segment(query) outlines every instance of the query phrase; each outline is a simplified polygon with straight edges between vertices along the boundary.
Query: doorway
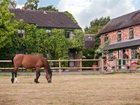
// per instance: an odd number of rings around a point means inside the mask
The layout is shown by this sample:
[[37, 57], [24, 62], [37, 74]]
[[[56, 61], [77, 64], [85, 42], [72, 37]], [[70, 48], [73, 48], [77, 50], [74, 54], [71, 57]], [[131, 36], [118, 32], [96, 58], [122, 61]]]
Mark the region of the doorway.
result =
[[122, 50], [118, 50], [118, 61], [119, 69], [123, 69], [121, 68], [125, 66], [123, 65], [126, 65], [125, 54], [126, 49], [120, 49]]

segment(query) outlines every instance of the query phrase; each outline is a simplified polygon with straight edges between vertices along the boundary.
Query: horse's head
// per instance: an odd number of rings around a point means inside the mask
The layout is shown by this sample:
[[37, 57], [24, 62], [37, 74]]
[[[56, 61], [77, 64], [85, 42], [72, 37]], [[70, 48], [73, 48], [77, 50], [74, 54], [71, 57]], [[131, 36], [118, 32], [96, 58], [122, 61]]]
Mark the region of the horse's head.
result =
[[46, 76], [48, 83], [51, 83], [52, 81], [52, 73], [51, 68], [48, 72], [48, 76]]

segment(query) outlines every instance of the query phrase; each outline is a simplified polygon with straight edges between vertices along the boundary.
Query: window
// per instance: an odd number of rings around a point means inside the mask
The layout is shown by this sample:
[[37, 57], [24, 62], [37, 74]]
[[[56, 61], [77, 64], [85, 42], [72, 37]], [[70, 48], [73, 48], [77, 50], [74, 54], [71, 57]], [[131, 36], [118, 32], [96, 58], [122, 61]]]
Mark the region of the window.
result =
[[133, 39], [134, 37], [134, 32], [133, 28], [129, 28], [129, 39]]
[[66, 38], [70, 38], [71, 39], [73, 35], [73, 34], [72, 30], [65, 30], [65, 36]]
[[132, 59], [136, 59], [137, 57], [137, 48], [131, 48], [131, 57]]
[[121, 37], [122, 35], [121, 31], [118, 31], [117, 36], [118, 34], [118, 36], [117, 40], [120, 41], [121, 41]]
[[108, 54], [108, 59], [111, 60], [112, 60], [113, 55], [113, 51], [109, 51]]
[[25, 30], [21, 29], [18, 29], [18, 34], [20, 38], [23, 38], [25, 34]]
[[46, 29], [46, 32], [48, 36], [50, 36], [52, 31], [50, 30], [52, 29]]
[[85, 44], [85, 48], [89, 49], [87, 48], [93, 48], [94, 46], [94, 37], [92, 36], [85, 36], [84, 39]]
[[104, 41], [105, 42], [109, 41], [108, 40], [108, 34], [105, 34]]

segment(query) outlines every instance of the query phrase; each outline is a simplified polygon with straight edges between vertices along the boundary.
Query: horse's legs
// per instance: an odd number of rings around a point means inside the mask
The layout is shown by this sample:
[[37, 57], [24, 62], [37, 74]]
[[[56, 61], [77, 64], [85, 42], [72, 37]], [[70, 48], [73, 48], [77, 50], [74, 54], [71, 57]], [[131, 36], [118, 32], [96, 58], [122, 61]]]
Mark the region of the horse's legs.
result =
[[16, 83], [17, 81], [17, 68], [18, 70], [17, 66], [16, 69], [15, 67], [13, 71], [12, 69], [12, 75], [11, 82], [14, 83], [14, 79]]
[[11, 82], [14, 83], [14, 79], [15, 73], [13, 69], [12, 71], [12, 75]]
[[15, 72], [15, 83], [19, 82], [17, 78], [17, 69]]
[[41, 74], [40, 75], [40, 70], [38, 69], [36, 69], [36, 78], [34, 80], [35, 83], [39, 83], [39, 81], [38, 80]]

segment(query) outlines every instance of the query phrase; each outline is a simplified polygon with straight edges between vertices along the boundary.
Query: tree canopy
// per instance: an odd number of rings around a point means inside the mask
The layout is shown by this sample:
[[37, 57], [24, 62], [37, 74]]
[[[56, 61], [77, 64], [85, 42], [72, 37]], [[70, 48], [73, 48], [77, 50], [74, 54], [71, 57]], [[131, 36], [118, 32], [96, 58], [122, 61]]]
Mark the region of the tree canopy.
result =
[[27, 0], [27, 1], [24, 5], [25, 10], [26, 9], [37, 10], [38, 8], [38, 6], [39, 0]]
[[58, 9], [57, 9], [52, 5], [50, 5], [46, 7], [39, 7], [38, 10], [42, 10], [51, 11], [58, 11]]
[[3, 0], [3, 1], [0, 5], [0, 48], [2, 48], [6, 46], [6, 45], [11, 43], [11, 40], [13, 36], [12, 36], [16, 30], [15, 29], [16, 25], [16, 21], [14, 19], [14, 15], [11, 13], [10, 12], [8, 8], [9, 4], [9, 0]]
[[97, 57], [101, 54], [100, 43], [100, 37], [99, 33], [102, 28], [110, 21], [110, 17], [101, 17], [101, 18], [93, 20], [90, 22], [90, 26], [85, 28], [84, 31], [85, 29], [85, 33], [89, 34], [93, 34], [93, 35], [95, 39], [94, 48], [92, 49], [84, 49], [83, 52], [84, 56], [86, 56], [88, 58], [93, 58]]
[[36, 10], [40, 10], [53, 11], [58, 11], [58, 9], [55, 9], [57, 8], [52, 5], [49, 5], [45, 7], [38, 7], [39, 0], [27, 0], [27, 2], [25, 2], [24, 7], [24, 9]]
[[85, 29], [85, 33], [92, 34], [97, 34], [103, 27], [105, 25], [110, 21], [110, 17], [101, 17], [101, 18], [93, 20], [90, 22], [90, 26], [85, 28], [84, 31]]

